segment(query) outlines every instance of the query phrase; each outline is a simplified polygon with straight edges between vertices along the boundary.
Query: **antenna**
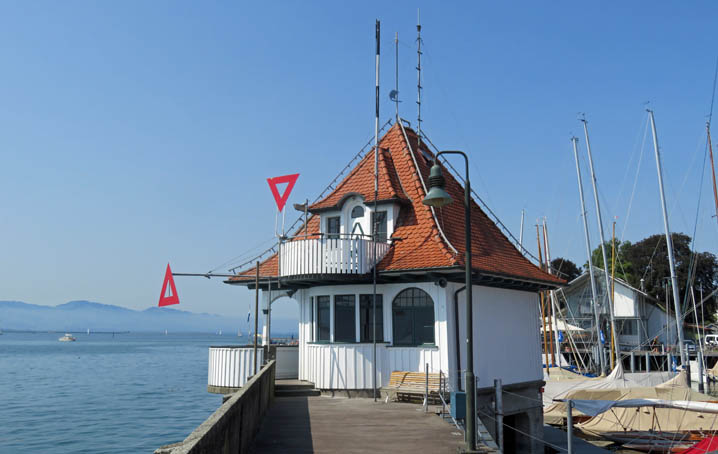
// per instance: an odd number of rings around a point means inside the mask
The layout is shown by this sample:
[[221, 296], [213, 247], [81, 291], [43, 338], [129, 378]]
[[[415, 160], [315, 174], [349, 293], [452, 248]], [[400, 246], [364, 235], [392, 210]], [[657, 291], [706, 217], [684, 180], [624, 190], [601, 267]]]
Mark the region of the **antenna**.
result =
[[417, 127], [417, 135], [419, 139], [419, 147], [420, 149], [421, 133], [421, 94], [422, 90], [421, 79], [421, 57], [422, 53], [421, 48], [421, 42], [422, 44], [421, 34], [420, 11], [421, 10], [417, 9], [417, 42], [418, 46], [417, 51], [418, 63], [416, 68], [417, 70], [418, 76], [417, 88], [418, 92], [417, 103], [418, 110]]
[[396, 107], [396, 115], [397, 123], [399, 120], [399, 60], [399, 51], [398, 32], [396, 32], [395, 37], [395, 88], [394, 99]]

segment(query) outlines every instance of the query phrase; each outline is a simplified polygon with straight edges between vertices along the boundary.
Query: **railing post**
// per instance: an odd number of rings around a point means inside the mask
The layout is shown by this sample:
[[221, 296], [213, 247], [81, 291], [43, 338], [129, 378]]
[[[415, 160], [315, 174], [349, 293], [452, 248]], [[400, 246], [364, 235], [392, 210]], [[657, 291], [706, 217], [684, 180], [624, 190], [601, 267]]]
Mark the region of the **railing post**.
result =
[[428, 403], [429, 391], [428, 393], [429, 385], [429, 364], [425, 362], [425, 384], [424, 403], [423, 407], [424, 412], [428, 412]]
[[566, 401], [567, 413], [567, 446], [568, 454], [573, 454], [573, 427], [572, 408], [573, 404], [572, 400]]
[[635, 372], [635, 352], [631, 351], [630, 354], [630, 369], [632, 373]]
[[645, 370], [646, 372], [650, 372], [651, 368], [650, 361], [650, 352], [646, 352], [645, 355], [646, 368]]
[[495, 409], [496, 431], [497, 443], [499, 447], [500, 452], [504, 453], [504, 435], [503, 412], [503, 396], [502, 383], [501, 379], [494, 379], [495, 393]]
[[698, 384], [699, 392], [704, 392], [704, 374], [703, 359], [703, 355], [702, 350], [699, 350], [697, 354], [698, 366], [699, 380]]

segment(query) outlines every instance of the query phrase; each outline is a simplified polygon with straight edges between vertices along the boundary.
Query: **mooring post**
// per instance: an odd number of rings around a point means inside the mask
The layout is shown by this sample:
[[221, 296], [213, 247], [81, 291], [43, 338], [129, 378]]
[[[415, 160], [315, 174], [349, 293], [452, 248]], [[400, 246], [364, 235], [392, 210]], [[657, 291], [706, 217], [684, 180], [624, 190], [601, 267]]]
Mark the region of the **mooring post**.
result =
[[646, 351], [645, 356], [646, 367], [645, 370], [646, 372], [650, 372], [651, 368], [650, 363], [650, 353]]
[[632, 373], [635, 372], [635, 352], [631, 351], [630, 356], [630, 369]]
[[567, 411], [567, 448], [568, 454], [573, 454], [573, 445], [572, 441], [573, 435], [573, 431], [572, 408], [573, 404], [572, 400], [566, 401]]
[[501, 379], [494, 379], [495, 393], [495, 410], [496, 432], [496, 441], [499, 447], [500, 452], [504, 453], [504, 442], [503, 419], [503, 398], [502, 383]]
[[699, 380], [698, 389], [700, 393], [704, 392], [704, 377], [703, 356], [702, 351], [699, 350], [697, 354], [698, 366]]

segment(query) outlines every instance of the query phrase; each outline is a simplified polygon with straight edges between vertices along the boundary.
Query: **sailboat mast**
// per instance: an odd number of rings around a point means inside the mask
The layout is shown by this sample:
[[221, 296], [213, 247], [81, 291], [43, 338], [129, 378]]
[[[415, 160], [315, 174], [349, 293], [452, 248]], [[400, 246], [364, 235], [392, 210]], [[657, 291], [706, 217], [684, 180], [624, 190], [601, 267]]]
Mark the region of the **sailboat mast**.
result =
[[[587, 151], [592, 184], [596, 209], [602, 255], [604, 266], [604, 274], [609, 316], [611, 328], [610, 340], [609, 340], [611, 353], [610, 362], [611, 369], [613, 369], [615, 364], [615, 357], [614, 352], [616, 327], [615, 327], [613, 297], [610, 293], [610, 278], [608, 270], [608, 265], [604, 233], [596, 180], [593, 163], [587, 124], [587, 120], [582, 119], [586, 141]], [[589, 261], [592, 259], [589, 256]]]
[[523, 255], [524, 251], [523, 248], [523, 244], [524, 223], [525, 210], [522, 209], [521, 215], [520, 232], [520, 236], [519, 241], [520, 251]]
[[[648, 112], [650, 116], [657, 170], [661, 201], [669, 263], [675, 315], [681, 360], [684, 367], [689, 368], [686, 352], [684, 348], [683, 321], [683, 315], [679, 305], [680, 301], [679, 296], [678, 281], [676, 273], [672, 237], [669, 225], [668, 215], [666, 205], [663, 181], [662, 169], [654, 115], [653, 111], [649, 109]], [[687, 379], [690, 381], [690, 372]]]
[[[551, 290], [549, 293], [549, 303], [551, 308], [552, 316], [550, 320], [552, 327], [551, 331], [553, 336], [552, 345], [555, 345], [556, 356], [558, 357], [558, 364], [561, 368], [561, 354], [559, 336], [558, 337], [559, 331], [556, 315], [558, 311], [558, 307], [555, 296], [555, 291]], [[551, 267], [551, 259], [547, 225], [545, 217], [544, 219], [543, 226], [544, 236], [545, 252], [546, 256], [547, 270], [549, 274], [554, 274]]]
[[[599, 334], [600, 324], [599, 314], [597, 304], [596, 287], [592, 262], [591, 257], [590, 236], [588, 227], [587, 214], [585, 206], [581, 172], [580, 168], [578, 150], [578, 138], [572, 137], [573, 148], [576, 165], [579, 193], [581, 204], [581, 209], [584, 227], [586, 250], [588, 259], [589, 275], [591, 284], [592, 298], [592, 302], [597, 339], [600, 347], [600, 338]], [[606, 373], [604, 356], [599, 346], [599, 354], [598, 354], [601, 373]]]
[[716, 215], [716, 219], [718, 222], [718, 189], [716, 183], [716, 178], [713, 153], [712, 146], [710, 130], [710, 122], [706, 123], [708, 145], [709, 147], [709, 152], [711, 167], [711, 173], [713, 186], [715, 209]]
[[[547, 338], [546, 315], [544, 295], [543, 291], [539, 291], [540, 299], [541, 314], [542, 324], [543, 340], [544, 354], [547, 374], [551, 375], [550, 374], [550, 369], [548, 345]], [[539, 261], [539, 265], [543, 270], [543, 265], [542, 252], [538, 221], [536, 227], [537, 242], [538, 250]]]

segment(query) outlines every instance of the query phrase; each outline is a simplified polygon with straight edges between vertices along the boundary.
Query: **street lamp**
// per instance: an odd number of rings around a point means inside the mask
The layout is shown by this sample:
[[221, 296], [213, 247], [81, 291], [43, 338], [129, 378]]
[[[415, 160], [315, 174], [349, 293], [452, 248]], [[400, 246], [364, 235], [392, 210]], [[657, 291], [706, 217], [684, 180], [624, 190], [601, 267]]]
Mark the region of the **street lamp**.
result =
[[435, 208], [446, 206], [453, 201], [450, 195], [444, 190], [445, 182], [438, 159], [442, 154], [458, 154], [464, 157], [465, 163], [465, 194], [464, 198], [465, 218], [465, 262], [466, 304], [466, 352], [467, 356], [465, 377], [466, 387], [466, 452], [475, 452], [476, 447], [475, 414], [475, 386], [473, 359], [473, 331], [471, 245], [471, 202], [468, 158], [464, 152], [458, 151], [441, 151], [436, 156], [430, 171], [429, 182], [429, 190], [422, 203]]

